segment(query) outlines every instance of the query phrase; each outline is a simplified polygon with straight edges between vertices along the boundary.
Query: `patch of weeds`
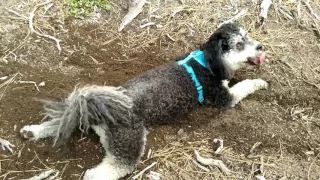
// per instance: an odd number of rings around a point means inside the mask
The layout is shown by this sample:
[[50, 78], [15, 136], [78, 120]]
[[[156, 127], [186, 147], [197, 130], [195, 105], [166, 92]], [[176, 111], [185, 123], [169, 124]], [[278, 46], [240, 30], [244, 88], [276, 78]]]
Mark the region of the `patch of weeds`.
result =
[[69, 0], [67, 1], [68, 5], [68, 9], [69, 15], [70, 15], [77, 18], [83, 17], [87, 17], [89, 14], [93, 12], [95, 7], [107, 10], [110, 10], [111, 8], [109, 1], [110, 0]]

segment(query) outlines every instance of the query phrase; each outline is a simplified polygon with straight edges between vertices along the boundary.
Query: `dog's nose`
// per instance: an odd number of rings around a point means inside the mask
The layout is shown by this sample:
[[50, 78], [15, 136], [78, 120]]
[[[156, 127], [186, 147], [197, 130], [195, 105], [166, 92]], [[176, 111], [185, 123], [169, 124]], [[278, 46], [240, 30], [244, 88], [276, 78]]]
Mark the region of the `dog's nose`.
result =
[[263, 50], [263, 47], [261, 43], [259, 43], [256, 48], [258, 50]]

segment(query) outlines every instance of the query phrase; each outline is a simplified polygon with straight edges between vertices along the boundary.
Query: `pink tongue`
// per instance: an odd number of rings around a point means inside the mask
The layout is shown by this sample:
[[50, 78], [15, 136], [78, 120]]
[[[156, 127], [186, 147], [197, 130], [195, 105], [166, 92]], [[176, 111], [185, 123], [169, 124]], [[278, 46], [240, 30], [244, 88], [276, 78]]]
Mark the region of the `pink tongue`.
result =
[[266, 54], [264, 51], [261, 55], [254, 60], [254, 63], [258, 65], [262, 64], [266, 59]]

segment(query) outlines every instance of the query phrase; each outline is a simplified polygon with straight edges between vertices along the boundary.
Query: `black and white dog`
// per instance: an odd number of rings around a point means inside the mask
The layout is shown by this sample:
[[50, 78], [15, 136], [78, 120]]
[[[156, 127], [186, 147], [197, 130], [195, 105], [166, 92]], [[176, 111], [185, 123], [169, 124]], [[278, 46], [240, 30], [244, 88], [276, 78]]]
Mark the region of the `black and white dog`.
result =
[[50, 120], [38, 125], [24, 126], [20, 132], [23, 137], [32, 140], [51, 137], [55, 137], [55, 145], [63, 145], [77, 128], [86, 132], [91, 128], [100, 136], [100, 140], [107, 154], [101, 163], [84, 174], [84, 180], [112, 180], [120, 178], [132, 172], [141, 159], [146, 141], [147, 129], [150, 125], [171, 123], [174, 118], [185, 114], [193, 108], [202, 104], [221, 108], [232, 107], [248, 95], [258, 90], [267, 88], [267, 83], [262, 79], [245, 80], [229, 87], [228, 80], [232, 78], [235, 70], [251, 65], [260, 65], [265, 61], [266, 57], [259, 42], [250, 38], [246, 31], [240, 26], [236, 24], [225, 24], [220, 27], [199, 50], [192, 52], [175, 62], [153, 69], [134, 78], [119, 87], [105, 86], [85, 86], [74, 90], [64, 102], [43, 101], [45, 114]]

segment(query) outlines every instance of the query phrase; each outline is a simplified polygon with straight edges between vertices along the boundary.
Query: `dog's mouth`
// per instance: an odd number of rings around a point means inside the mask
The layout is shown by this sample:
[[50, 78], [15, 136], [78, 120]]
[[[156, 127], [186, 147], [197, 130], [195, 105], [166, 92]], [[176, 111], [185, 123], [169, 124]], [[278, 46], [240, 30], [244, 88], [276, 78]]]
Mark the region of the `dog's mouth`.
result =
[[267, 58], [266, 54], [267, 53], [263, 52], [259, 55], [261, 56], [253, 57], [248, 58], [247, 62], [250, 64], [255, 65], [261, 65]]

